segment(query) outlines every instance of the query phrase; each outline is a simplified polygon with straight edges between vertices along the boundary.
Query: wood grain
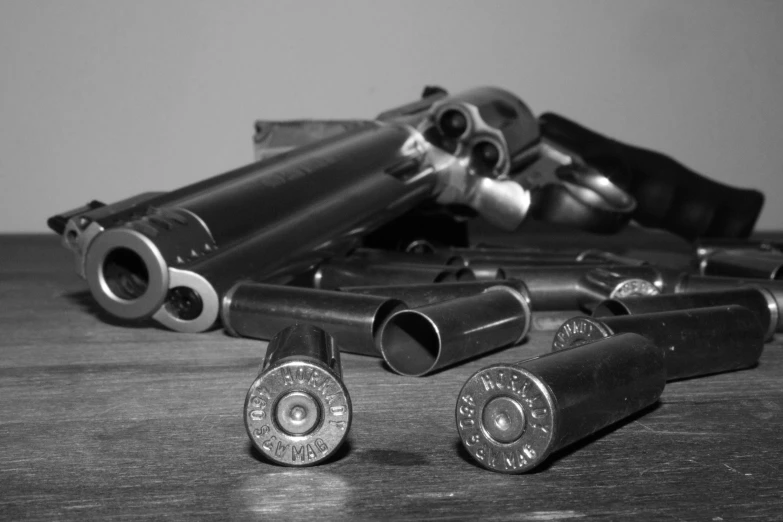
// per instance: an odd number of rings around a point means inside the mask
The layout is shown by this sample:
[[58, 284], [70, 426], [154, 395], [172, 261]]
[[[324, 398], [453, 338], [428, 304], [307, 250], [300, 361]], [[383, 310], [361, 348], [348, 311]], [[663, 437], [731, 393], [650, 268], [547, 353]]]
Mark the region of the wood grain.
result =
[[147, 325], [128, 327], [99, 314], [72, 266], [72, 260], [53, 237], [3, 236], [0, 243], [0, 519], [208, 518], [237, 520], [302, 519], [448, 519], [561, 520], [585, 518], [628, 520], [691, 520], [780, 519], [783, 506], [783, 443], [783, 356], [779, 342], [767, 346], [757, 369], [670, 383], [658, 405], [553, 456], [544, 467], [529, 475], [510, 476], [485, 472], [467, 458], [459, 445], [454, 418], [455, 397], [468, 376], [488, 364], [520, 360], [549, 350], [552, 332], [534, 332], [526, 343], [424, 378], [405, 378], [385, 371], [380, 360], [346, 353], [343, 362], [345, 380], [354, 404], [354, 420], [348, 443], [328, 464], [303, 470], [268, 465], [251, 447], [242, 422], [242, 402], [262, 357], [266, 343], [231, 338], [218, 331], [205, 334], [178, 334]]

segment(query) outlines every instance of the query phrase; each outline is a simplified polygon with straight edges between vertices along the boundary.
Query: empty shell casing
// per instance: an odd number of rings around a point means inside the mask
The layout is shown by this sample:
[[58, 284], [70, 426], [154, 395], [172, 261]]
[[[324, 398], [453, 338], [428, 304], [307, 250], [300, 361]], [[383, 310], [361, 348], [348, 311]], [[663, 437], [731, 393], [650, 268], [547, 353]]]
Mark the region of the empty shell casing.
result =
[[462, 297], [478, 294], [493, 286], [508, 286], [527, 296], [527, 288], [521, 281], [511, 279], [507, 280], [452, 282], [429, 284], [386, 286], [373, 286], [343, 287], [339, 289], [346, 292], [380, 296], [397, 299], [406, 303], [410, 308], [414, 308]]
[[493, 286], [478, 294], [397, 312], [389, 317], [382, 327], [378, 338], [382, 355], [392, 370], [403, 375], [421, 376], [490, 351], [520, 342], [529, 330], [531, 317], [529, 300], [526, 294], [507, 286]]
[[476, 280], [476, 276], [470, 269], [457, 267], [451, 268], [432, 266], [407, 264], [379, 264], [348, 262], [331, 262], [320, 265], [316, 270], [313, 276], [313, 287], [323, 289], [334, 289], [345, 286], [356, 286], [380, 284], [399, 284], [432, 283], [451, 281], [467, 281]]
[[224, 328], [232, 335], [267, 340], [283, 329], [295, 323], [306, 323], [322, 328], [335, 338], [342, 351], [380, 357], [380, 353], [376, 347], [376, 338], [380, 325], [394, 312], [408, 307], [399, 300], [383, 297], [304, 288], [271, 285], [249, 282], [240, 282], [232, 287], [223, 298], [221, 316]]
[[290, 466], [306, 466], [319, 463], [334, 453], [344, 441], [350, 428], [352, 413], [350, 396], [342, 381], [339, 351], [334, 339], [322, 329], [307, 324], [299, 324], [287, 328], [276, 335], [269, 344], [260, 373], [248, 391], [244, 408], [245, 425], [252, 443], [266, 458], [275, 463]]
[[635, 287], [640, 290], [651, 291], [649, 285], [641, 284], [639, 280], [647, 281], [660, 289], [663, 284], [660, 272], [652, 267], [612, 266], [601, 267], [600, 272], [590, 273], [597, 268], [589, 265], [574, 265], [568, 266], [525, 268], [503, 268], [507, 278], [519, 279], [525, 283], [529, 291], [533, 310], [574, 310], [584, 307], [591, 307], [596, 300], [606, 299], [617, 292], [626, 293]]
[[[772, 294], [777, 304], [778, 311], [780, 310], [783, 299], [783, 281], [777, 281], [766, 279], [740, 278], [712, 276], [702, 276], [687, 274], [682, 274], [679, 279], [674, 290], [675, 293], [688, 293], [724, 290], [745, 287], [758, 287], [763, 288]], [[783, 314], [777, 314], [777, 320], [776, 331], [779, 332], [783, 331]]]
[[598, 304], [593, 311], [592, 316], [599, 318], [623, 315], [632, 315], [718, 306], [739, 305], [749, 309], [757, 316], [762, 326], [765, 339], [770, 339], [774, 336], [779, 314], [777, 303], [771, 293], [761, 288], [739, 288], [730, 290], [681, 294], [672, 294], [644, 297], [634, 297], [622, 299], [608, 299]]
[[763, 350], [764, 331], [756, 315], [745, 307], [731, 305], [626, 316], [597, 318], [585, 317], [574, 317], [565, 322], [556, 333], [552, 345], [553, 352], [596, 341], [621, 333], [635, 333], [643, 336], [664, 350], [667, 376], [667, 381], [752, 367], [756, 364]]
[[457, 429], [465, 449], [480, 464], [489, 470], [507, 473], [522, 473], [531, 470], [543, 462], [552, 452], [569, 445], [656, 402], [664, 388], [666, 377], [663, 351], [644, 337], [634, 334], [621, 334], [592, 343], [551, 353], [516, 363], [495, 365], [482, 369], [467, 380], [457, 399], [456, 412]]
[[783, 255], [776, 252], [761, 252], [753, 253], [746, 251], [732, 251], [714, 251], [704, 256], [701, 260], [699, 266], [701, 275], [744, 277], [777, 280], [783, 278]]

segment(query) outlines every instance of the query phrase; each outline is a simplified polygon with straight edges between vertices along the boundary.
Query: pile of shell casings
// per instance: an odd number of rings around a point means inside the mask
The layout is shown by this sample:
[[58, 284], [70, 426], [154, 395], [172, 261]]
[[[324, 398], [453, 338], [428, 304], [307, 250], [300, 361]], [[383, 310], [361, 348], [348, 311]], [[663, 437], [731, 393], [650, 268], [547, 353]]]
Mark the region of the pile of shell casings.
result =
[[[742, 249], [697, 246], [690, 267], [655, 266], [644, 261], [644, 251], [629, 257], [622, 253], [593, 250], [487, 247], [422, 249], [419, 241], [416, 252], [396, 252], [359, 248], [346, 257], [323, 263], [292, 287], [240, 281], [225, 295], [220, 318], [229, 334], [271, 341], [261, 371], [248, 392], [244, 415], [249, 436], [261, 453], [273, 462], [286, 465], [313, 465], [330, 457], [345, 439], [351, 424], [351, 401], [341, 377], [339, 351], [384, 358], [387, 368], [402, 375], [420, 377], [523, 341], [539, 313], [561, 317], [557, 325], [539, 321], [539, 326], [555, 330], [551, 352], [527, 360], [486, 367], [469, 378], [459, 393], [456, 406], [456, 428], [467, 452], [481, 465], [496, 472], [520, 473], [533, 469], [549, 454], [656, 403], [667, 382], [755, 366], [765, 344], [783, 327], [779, 304], [783, 298], [783, 284], [775, 280], [783, 255], [770, 245], [746, 243]], [[591, 315], [575, 315], [579, 309]]]

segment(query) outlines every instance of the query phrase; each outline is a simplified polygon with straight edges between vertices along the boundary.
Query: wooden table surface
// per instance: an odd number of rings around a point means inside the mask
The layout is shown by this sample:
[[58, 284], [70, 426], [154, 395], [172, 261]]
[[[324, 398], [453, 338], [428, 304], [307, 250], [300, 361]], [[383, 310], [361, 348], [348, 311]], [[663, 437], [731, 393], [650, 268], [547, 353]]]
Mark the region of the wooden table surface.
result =
[[534, 473], [512, 477], [479, 469], [461, 449], [454, 421], [455, 397], [468, 376], [488, 364], [516, 361], [549, 350], [552, 332], [536, 332], [523, 344], [425, 378], [400, 377], [384, 369], [379, 359], [346, 354], [343, 359], [344, 378], [354, 404], [354, 419], [348, 441], [335, 460], [321, 466], [297, 469], [269, 465], [252, 449], [243, 424], [242, 403], [264, 353], [265, 343], [231, 338], [220, 331], [203, 334], [178, 334], [149, 325], [126, 327], [100, 314], [73, 268], [71, 256], [50, 236], [1, 236], [0, 247], [0, 519], [202, 518], [239, 520], [314, 519], [452, 519], [565, 520], [587, 518], [626, 520], [690, 520], [783, 519], [783, 349], [778, 342], [766, 346], [758, 368], [668, 384], [658, 405], [557, 454]]

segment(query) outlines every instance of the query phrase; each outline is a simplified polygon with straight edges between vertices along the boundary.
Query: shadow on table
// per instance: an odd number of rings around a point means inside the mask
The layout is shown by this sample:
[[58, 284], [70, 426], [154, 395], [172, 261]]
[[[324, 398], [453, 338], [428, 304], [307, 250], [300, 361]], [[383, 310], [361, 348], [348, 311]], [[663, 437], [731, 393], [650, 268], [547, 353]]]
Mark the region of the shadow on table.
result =
[[[548, 470], [556, 462], [571, 455], [607, 435], [629, 424], [654, 411], [660, 407], [660, 401], [641, 410], [574, 443], [553, 453], [541, 464], [525, 474], [534, 474]], [[455, 451], [460, 458], [475, 467], [486, 471], [486, 469], [477, 462], [464, 447], [461, 440], [457, 439], [454, 444]]]
[[62, 297], [67, 301], [78, 306], [84, 311], [92, 315], [101, 321], [112, 326], [118, 326], [126, 328], [154, 328], [154, 329], [170, 331], [151, 319], [147, 319], [139, 321], [130, 321], [115, 317], [104, 310], [97, 304], [89, 291], [76, 291], [62, 294]]

